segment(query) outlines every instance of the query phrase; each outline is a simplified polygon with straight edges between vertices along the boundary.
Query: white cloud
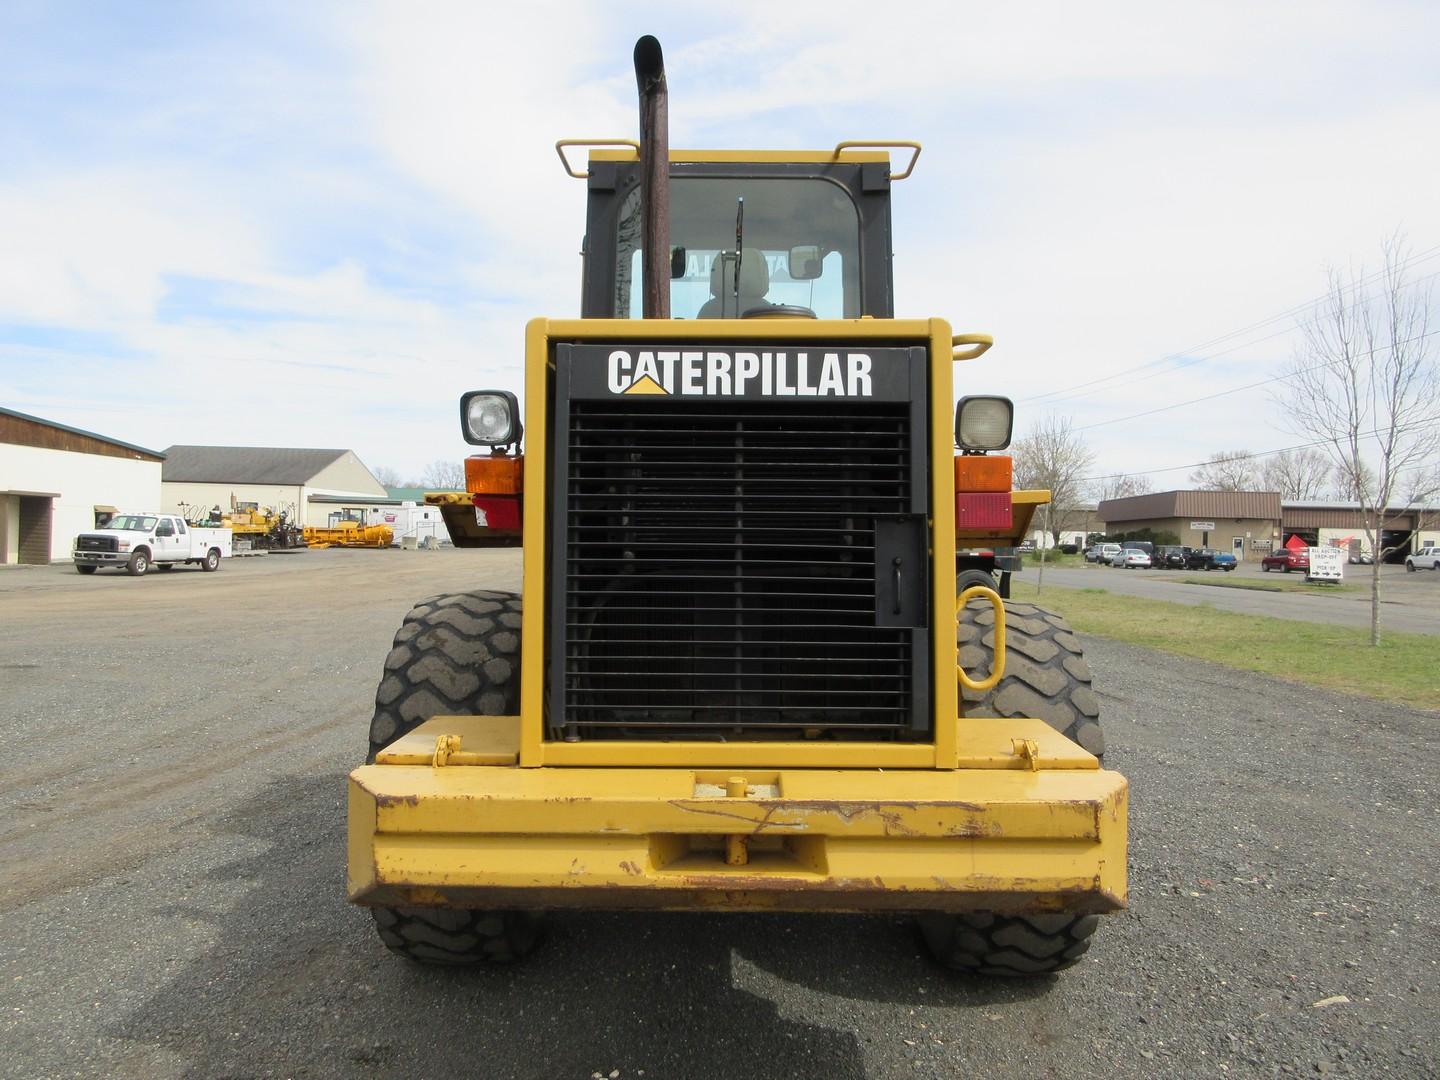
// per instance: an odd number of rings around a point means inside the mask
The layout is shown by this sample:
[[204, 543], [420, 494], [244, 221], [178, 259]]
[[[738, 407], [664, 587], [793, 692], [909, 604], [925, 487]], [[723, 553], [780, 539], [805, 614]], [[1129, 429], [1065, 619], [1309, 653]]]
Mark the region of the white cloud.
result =
[[[47, 144], [46, 124], [22, 134], [40, 148], [0, 191], [0, 324], [91, 334], [84, 342], [34, 342], [0, 353], [0, 392], [23, 408], [142, 443], [228, 441], [352, 445], [371, 463], [410, 469], [463, 450], [453, 429], [455, 395], [480, 383], [517, 387], [525, 318], [576, 311], [585, 187], [562, 173], [552, 147], [559, 136], [631, 136], [637, 123], [628, 51], [637, 33], [658, 26], [670, 68], [672, 134], [675, 145], [827, 146], [844, 137], [920, 137], [927, 145], [916, 176], [895, 188], [897, 308], [997, 334], [996, 351], [959, 372], [966, 385], [1028, 397], [1161, 357], [1271, 315], [1321, 291], [1325, 264], [1371, 256], [1381, 237], [1400, 224], [1419, 250], [1440, 244], [1440, 206], [1430, 194], [1439, 161], [1440, 96], [1429, 55], [1438, 15], [1426, 6], [1205, 7], [907, 4], [885, 10], [849, 0], [807, 5], [744, 0], [725, 6], [426, 4], [274, 10], [242, 39], [167, 41], [144, 65], [96, 56], [90, 87], [95, 146]], [[1220, 448], [1290, 442], [1263, 390], [1092, 431], [1105, 470], [1194, 460]], [[1090, 424], [1251, 380], [1291, 344], [1277, 337], [1159, 378], [1116, 382], [1076, 399], [1039, 401]], [[91, 69], [57, 57], [71, 86]], [[115, 361], [105, 341], [146, 359]]]

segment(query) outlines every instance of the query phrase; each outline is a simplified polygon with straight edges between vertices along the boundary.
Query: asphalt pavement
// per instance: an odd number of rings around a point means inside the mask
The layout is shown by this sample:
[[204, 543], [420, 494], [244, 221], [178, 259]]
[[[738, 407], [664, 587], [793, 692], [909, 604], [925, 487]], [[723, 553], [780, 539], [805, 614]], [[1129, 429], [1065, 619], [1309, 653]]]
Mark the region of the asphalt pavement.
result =
[[[1242, 564], [1234, 571], [1182, 571], [1126, 569], [1097, 565], [1044, 568], [1043, 583], [1069, 588], [1101, 588], [1116, 593], [1189, 604], [1207, 604], [1222, 610], [1286, 619], [1368, 628], [1370, 624], [1370, 566], [1347, 566], [1343, 592], [1318, 584], [1302, 592], [1272, 591], [1232, 587], [1238, 582], [1250, 581], [1279, 589], [1281, 581], [1298, 580], [1299, 574], [1263, 573], [1256, 562]], [[1386, 565], [1382, 567], [1381, 609], [1382, 628], [1411, 633], [1440, 634], [1440, 571], [1407, 572], [1403, 566]], [[1038, 563], [1031, 557], [1019, 579], [1034, 585], [1040, 579]]]
[[495, 971], [416, 968], [383, 950], [365, 912], [343, 901], [344, 774], [363, 757], [371, 697], [394, 628], [414, 599], [464, 588], [514, 586], [519, 553], [329, 551], [234, 562], [220, 571], [81, 578], [61, 567], [0, 572], [0, 738], [7, 750], [0, 789], [0, 1077], [379, 1077], [694, 1078], [1309, 1076], [1440, 1076], [1440, 847], [1435, 843], [1440, 775], [1440, 716], [1322, 691], [1087, 637], [1113, 767], [1132, 780], [1131, 908], [1106, 920], [1081, 966], [1038, 982], [971, 981], [933, 966], [904, 918], [577, 913], [554, 918], [547, 943], [524, 965]]

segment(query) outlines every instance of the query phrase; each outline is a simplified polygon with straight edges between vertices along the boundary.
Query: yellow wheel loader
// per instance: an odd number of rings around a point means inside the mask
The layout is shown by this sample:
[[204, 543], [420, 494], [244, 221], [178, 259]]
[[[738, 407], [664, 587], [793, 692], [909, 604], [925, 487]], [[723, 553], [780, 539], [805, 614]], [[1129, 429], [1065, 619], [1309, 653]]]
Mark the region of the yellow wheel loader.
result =
[[469, 592], [422, 601], [399, 628], [378, 689], [367, 763], [349, 776], [348, 893], [371, 908], [383, 943], [411, 960], [447, 964], [515, 960], [538, 944], [542, 912], [578, 909], [912, 912], [940, 963], [977, 974], [1042, 975], [1070, 966], [1086, 951], [1100, 915], [1126, 905], [1127, 783], [1102, 767], [1098, 707], [1078, 641], [1057, 615], [1003, 599], [1009, 566], [991, 551], [1015, 545], [1048, 492], [1011, 491], [1009, 400], [954, 392], [990, 339], [954, 333], [944, 320], [893, 317], [890, 192], [914, 167], [919, 144], [850, 142], [825, 151], [673, 151], [668, 148], [664, 73], [657, 42], [642, 37], [634, 57], [641, 94], [641, 140], [563, 140], [556, 149], [588, 193], [581, 319], [533, 319], [525, 335], [524, 408], [505, 390], [466, 393], [459, 409], [466, 439], [489, 450], [467, 460], [467, 495], [445, 497], [445, 515], [457, 546], [523, 543], [523, 595]]

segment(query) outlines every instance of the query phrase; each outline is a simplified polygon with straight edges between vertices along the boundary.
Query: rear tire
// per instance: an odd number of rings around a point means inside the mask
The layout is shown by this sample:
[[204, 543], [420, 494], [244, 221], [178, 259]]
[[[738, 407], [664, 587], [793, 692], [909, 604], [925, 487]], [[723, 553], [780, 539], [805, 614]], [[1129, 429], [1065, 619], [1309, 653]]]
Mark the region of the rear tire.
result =
[[[1099, 721], [1099, 703], [1093, 691], [1091, 674], [1081, 646], [1067, 622], [1060, 616], [1032, 604], [1006, 601], [1006, 673], [996, 687], [982, 693], [962, 689], [962, 714], [968, 717], [1039, 718], [1098, 758], [1104, 755], [1104, 740]], [[992, 668], [994, 614], [988, 603], [972, 601], [960, 614], [957, 624], [958, 661], [973, 679], [984, 679]]]
[[371, 724], [368, 761], [373, 762], [376, 752], [434, 715], [517, 715], [519, 706], [521, 598], [515, 593], [479, 591], [433, 597], [417, 604], [404, 619], [385, 660]]
[[211, 548], [206, 554], [201, 563], [202, 570], [206, 572], [214, 572], [219, 568], [221, 557], [219, 550]]
[[966, 589], [975, 585], [982, 585], [998, 591], [998, 584], [993, 574], [977, 569], [966, 569], [957, 574], [956, 583], [956, 592], [957, 596]]
[[1076, 964], [1088, 949], [1099, 922], [1097, 914], [1074, 916], [1064, 914], [1011, 916], [983, 913], [957, 915], [926, 913], [918, 918], [922, 936], [933, 956], [947, 968], [978, 975], [1010, 977], [1037, 977], [1060, 971]]
[[[368, 763], [384, 747], [434, 715], [515, 715], [519, 712], [521, 600], [515, 593], [481, 591], [433, 597], [416, 605], [404, 619], [383, 668], [370, 729]], [[543, 921], [538, 912], [408, 907], [372, 907], [378, 935], [389, 950], [417, 963], [449, 966], [510, 963], [530, 953], [543, 937]]]
[[507, 964], [522, 959], [537, 947], [544, 934], [544, 920], [538, 912], [494, 911], [412, 907], [389, 908], [375, 907], [371, 911], [379, 937], [390, 950], [417, 963], [441, 966], [468, 966], [478, 964]]
[[[1063, 618], [1036, 605], [1006, 601], [1006, 674], [989, 692], [962, 691], [962, 714], [967, 717], [1039, 718], [1095, 756], [1103, 758], [1104, 742], [1091, 673], [1078, 640]], [[926, 945], [939, 962], [950, 969], [981, 975], [1034, 978], [1072, 967], [1088, 949], [1099, 918], [1095, 915], [1058, 914], [1015, 916], [979, 912], [966, 914], [926, 913], [918, 919]], [[988, 604], [973, 601], [958, 614], [957, 637], [959, 662], [973, 679], [983, 679], [992, 669], [994, 654], [994, 613]]]

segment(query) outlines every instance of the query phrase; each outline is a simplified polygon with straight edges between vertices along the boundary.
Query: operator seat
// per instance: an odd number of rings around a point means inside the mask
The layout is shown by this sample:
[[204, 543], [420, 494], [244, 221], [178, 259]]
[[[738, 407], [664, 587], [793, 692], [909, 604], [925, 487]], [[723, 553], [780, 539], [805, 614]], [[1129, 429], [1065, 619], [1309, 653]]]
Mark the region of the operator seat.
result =
[[698, 311], [696, 318], [740, 318], [748, 309], [771, 304], [766, 298], [769, 285], [768, 265], [761, 249], [743, 248], [740, 263], [739, 297], [737, 305], [734, 288], [734, 261], [717, 256], [712, 266], [710, 281], [711, 296]]

